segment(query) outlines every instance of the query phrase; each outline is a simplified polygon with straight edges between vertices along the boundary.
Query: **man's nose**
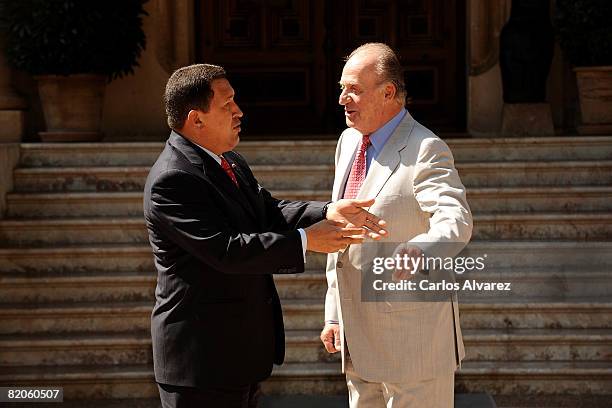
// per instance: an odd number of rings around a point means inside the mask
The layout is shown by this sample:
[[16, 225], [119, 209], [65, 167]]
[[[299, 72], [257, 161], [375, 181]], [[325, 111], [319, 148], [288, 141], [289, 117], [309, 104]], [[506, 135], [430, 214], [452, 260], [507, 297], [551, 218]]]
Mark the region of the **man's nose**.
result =
[[243, 115], [243, 113], [237, 104], [235, 105], [235, 109], [234, 116], [241, 118]]
[[347, 104], [348, 102], [349, 97], [345, 90], [343, 90], [340, 95], [339, 98], [338, 103], [343, 106]]

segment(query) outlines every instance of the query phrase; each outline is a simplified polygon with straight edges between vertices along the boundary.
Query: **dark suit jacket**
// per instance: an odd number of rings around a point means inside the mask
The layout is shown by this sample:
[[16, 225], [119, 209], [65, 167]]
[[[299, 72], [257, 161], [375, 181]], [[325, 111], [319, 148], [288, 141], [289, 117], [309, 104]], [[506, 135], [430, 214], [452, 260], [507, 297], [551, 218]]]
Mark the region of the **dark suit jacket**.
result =
[[301, 241], [297, 228], [309, 226], [323, 218], [324, 202], [292, 202], [275, 200], [266, 190], [260, 187], [244, 159], [236, 153], [230, 151], [224, 155], [230, 164], [235, 164], [234, 170], [240, 185], [238, 190], [213, 158], [174, 131], [149, 174], [144, 191], [144, 212], [158, 275], [151, 325], [155, 376], [157, 382], [181, 386], [200, 387], [215, 384], [246, 384], [263, 380], [270, 375], [273, 363], [282, 364], [284, 357], [284, 328], [280, 303], [271, 273], [302, 273], [304, 269]]

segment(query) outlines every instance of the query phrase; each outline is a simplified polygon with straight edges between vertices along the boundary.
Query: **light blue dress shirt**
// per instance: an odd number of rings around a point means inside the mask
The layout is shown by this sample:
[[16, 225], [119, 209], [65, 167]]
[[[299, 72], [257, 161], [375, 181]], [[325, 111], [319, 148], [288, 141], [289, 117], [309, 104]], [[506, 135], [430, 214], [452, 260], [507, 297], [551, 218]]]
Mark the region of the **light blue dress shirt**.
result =
[[[387, 141], [405, 116], [408, 111], [403, 107], [398, 114], [397, 114], [385, 124], [370, 135], [370, 145], [366, 151], [366, 175], [369, 170], [372, 161], [379, 155]], [[347, 178], [342, 189], [344, 196], [344, 191], [346, 187]], [[352, 166], [352, 161], [350, 165]]]
[[366, 151], [366, 172], [369, 170], [371, 162], [380, 154], [385, 144], [404, 117], [407, 112], [406, 108], [402, 108], [398, 114], [396, 115], [384, 125], [370, 135], [370, 140], [371, 144]]

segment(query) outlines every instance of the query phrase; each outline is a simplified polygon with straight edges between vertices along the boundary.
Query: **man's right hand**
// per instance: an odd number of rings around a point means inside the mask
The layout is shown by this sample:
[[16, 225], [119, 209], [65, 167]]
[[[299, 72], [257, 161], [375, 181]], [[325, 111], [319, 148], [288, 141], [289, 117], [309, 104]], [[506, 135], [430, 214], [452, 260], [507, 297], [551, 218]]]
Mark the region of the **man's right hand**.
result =
[[363, 242], [365, 238], [365, 230], [362, 228], [346, 226], [343, 222], [328, 220], [323, 220], [304, 229], [307, 239], [307, 250], [325, 253], [332, 253], [344, 249], [351, 244], [358, 244]]
[[340, 331], [339, 324], [326, 323], [321, 333], [320, 338], [324, 345], [328, 353], [335, 353], [341, 350], [340, 335]]

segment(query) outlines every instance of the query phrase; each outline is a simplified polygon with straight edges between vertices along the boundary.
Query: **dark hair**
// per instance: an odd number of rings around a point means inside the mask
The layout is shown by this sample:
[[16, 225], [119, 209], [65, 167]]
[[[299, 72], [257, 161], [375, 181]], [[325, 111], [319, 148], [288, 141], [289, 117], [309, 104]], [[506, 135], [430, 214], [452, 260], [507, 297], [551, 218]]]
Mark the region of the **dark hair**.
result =
[[217, 79], [226, 78], [226, 72], [222, 67], [209, 64], [195, 64], [180, 68], [173, 73], [169, 79], [166, 86], [164, 97], [165, 108], [169, 127], [173, 129], [178, 129], [182, 128], [190, 110], [196, 109], [207, 112], [214, 93], [211, 86], [212, 82]]
[[383, 43], [366, 43], [355, 49], [346, 59], [347, 61], [356, 54], [367, 53], [374, 53], [377, 55], [376, 70], [382, 82], [390, 82], [396, 87], [396, 98], [405, 105], [406, 91], [404, 82], [403, 69], [398, 57], [392, 49], [387, 45]]

